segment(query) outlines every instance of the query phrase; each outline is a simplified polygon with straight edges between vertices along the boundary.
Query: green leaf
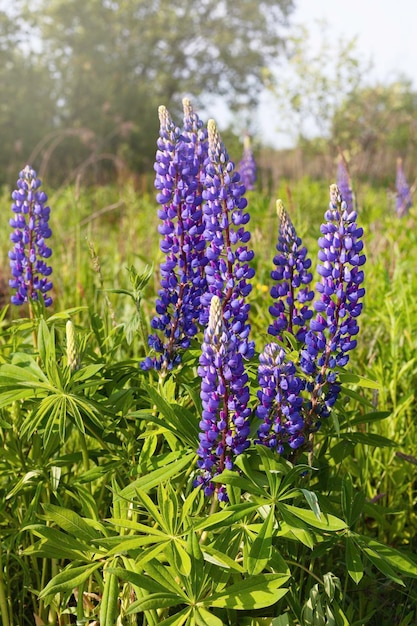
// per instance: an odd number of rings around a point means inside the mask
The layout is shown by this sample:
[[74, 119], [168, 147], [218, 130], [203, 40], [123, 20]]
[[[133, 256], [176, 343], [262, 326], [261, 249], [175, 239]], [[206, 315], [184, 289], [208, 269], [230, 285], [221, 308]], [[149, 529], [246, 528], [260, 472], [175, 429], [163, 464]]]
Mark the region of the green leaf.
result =
[[388, 411], [377, 411], [375, 412], [370, 412], [352, 419], [353, 420], [349, 420], [349, 426], [355, 426], [359, 424], [372, 423], [376, 421], [380, 421], [385, 419], [392, 415], [392, 412]]
[[203, 545], [202, 550], [205, 561], [217, 566], [243, 573], [244, 571], [241, 565], [231, 558], [226, 554], [216, 549], [209, 545]]
[[166, 619], [161, 622], [158, 622], [158, 626], [183, 626], [187, 621], [193, 610], [189, 607], [186, 607], [181, 611]]
[[40, 550], [48, 550], [52, 552], [54, 558], [61, 558], [73, 560], [86, 559], [91, 550], [91, 544], [82, 541], [55, 528], [40, 524], [35, 524], [24, 527], [24, 530], [32, 533], [36, 536], [42, 538]]
[[234, 505], [210, 515], [206, 518], [199, 521], [193, 526], [195, 530], [204, 530], [210, 528], [220, 528], [225, 526], [229, 527], [248, 515], [258, 509], [258, 504], [245, 504]]
[[381, 385], [378, 382], [356, 374], [345, 371], [341, 371], [339, 375], [340, 382], [343, 384], [347, 383], [351, 383], [356, 385], [362, 387], [373, 389], [380, 389]]
[[374, 447], [397, 447], [399, 444], [391, 439], [372, 433], [364, 433], [360, 432], [350, 433], [343, 432], [341, 435], [343, 438], [356, 444], [358, 443], [369, 446]]
[[92, 564], [88, 564], [76, 567], [68, 567], [63, 571], [51, 579], [43, 590], [39, 594], [39, 596], [42, 600], [48, 596], [53, 596], [60, 592], [68, 592], [82, 584], [100, 567], [102, 567], [102, 562], [97, 562]]
[[244, 491], [251, 494], [265, 497], [267, 495], [265, 491], [254, 483], [243, 476], [239, 475], [238, 472], [230, 470], [225, 470], [220, 475], [216, 475], [215, 479], [216, 483], [223, 484], [229, 484], [238, 487]]
[[45, 514], [44, 518], [53, 521], [64, 530], [75, 537], [87, 542], [100, 537], [100, 533], [86, 522], [87, 521], [75, 512], [69, 509], [50, 504], [43, 504]]
[[366, 546], [375, 553], [394, 569], [403, 574], [417, 579], [417, 562], [402, 552], [398, 550], [369, 538], [362, 535], [355, 535], [355, 538], [362, 547]]
[[72, 382], [81, 382], [94, 377], [104, 366], [104, 364], [92, 364], [87, 366], [80, 369], [72, 374]]
[[126, 611], [126, 615], [130, 615], [136, 613], [148, 610], [166, 608], [179, 605], [180, 604], [184, 604], [184, 598], [168, 592], [160, 592], [147, 595], [142, 598], [131, 603]]
[[220, 619], [213, 614], [208, 611], [204, 608], [198, 606], [195, 610], [195, 620], [196, 626], [224, 626], [224, 624], [221, 619]]
[[13, 497], [29, 483], [33, 482], [34, 478], [39, 479], [39, 476], [41, 476], [41, 470], [32, 470], [28, 472], [20, 479], [6, 496], [6, 500], [7, 500]]
[[267, 516], [263, 522], [259, 533], [252, 544], [247, 561], [247, 570], [250, 575], [255, 576], [261, 573], [267, 566], [271, 557], [273, 532], [275, 521], [275, 511], [274, 507], [271, 507]]
[[346, 529], [346, 523], [342, 520], [330, 514], [321, 513], [321, 520], [318, 520], [316, 516], [312, 511], [291, 505], [280, 503], [279, 508], [288, 511], [298, 518], [305, 522], [309, 525], [319, 529], [331, 532], [334, 532]]
[[140, 588], [155, 594], [161, 593], [165, 593], [166, 591], [165, 585], [162, 585], [149, 576], [135, 572], [131, 570], [122, 568], [109, 568], [108, 571], [112, 573], [116, 576], [121, 580], [128, 582], [133, 585]]
[[288, 589], [279, 588], [288, 581], [289, 577], [278, 574], [263, 574], [265, 575], [252, 576], [228, 587], [224, 591], [207, 598], [199, 602], [199, 606], [205, 606], [241, 610], [249, 610], [260, 609], [271, 605], [275, 603], [287, 593]]
[[363, 566], [360, 554], [353, 540], [349, 536], [346, 539], [346, 565], [349, 575], [357, 585], [363, 577]]
[[187, 453], [179, 456], [177, 460], [152, 472], [141, 477], [133, 482], [122, 490], [120, 495], [124, 498], [129, 500], [133, 499], [138, 491], [149, 491], [158, 485], [162, 481], [168, 480], [181, 473], [186, 467], [190, 467], [195, 459], [195, 453]]
[[318, 520], [320, 521], [322, 520], [322, 516], [317, 496], [314, 492], [308, 490], [301, 487], [301, 492], [302, 492], [308, 504]]

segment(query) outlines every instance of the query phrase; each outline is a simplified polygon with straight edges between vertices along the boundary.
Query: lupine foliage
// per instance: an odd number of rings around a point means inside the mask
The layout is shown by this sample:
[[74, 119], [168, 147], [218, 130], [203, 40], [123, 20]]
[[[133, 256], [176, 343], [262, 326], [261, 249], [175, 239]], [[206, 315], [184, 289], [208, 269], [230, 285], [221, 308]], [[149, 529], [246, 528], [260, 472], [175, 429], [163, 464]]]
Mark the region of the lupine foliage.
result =
[[[415, 273], [409, 271], [416, 230], [382, 213], [383, 200], [362, 199], [359, 219], [333, 185], [322, 225], [313, 207], [326, 204], [323, 188], [313, 198], [311, 182], [295, 190], [291, 219], [279, 201], [279, 224], [256, 195], [247, 207], [243, 186], [212, 121], [206, 130], [185, 101], [183, 128], [179, 131], [163, 108], [157, 159], [157, 186], [163, 267], [152, 282], [153, 272], [136, 256], [139, 248], [153, 260], [156, 246], [149, 248], [151, 219], [157, 229], [156, 202], [126, 192], [126, 219], [120, 219], [120, 240], [111, 241], [111, 220], [102, 215], [93, 233], [101, 237], [90, 272], [66, 262], [69, 242], [55, 226], [52, 244], [58, 289], [50, 313], [33, 301], [3, 311], [0, 338], [0, 432], [3, 452], [0, 464], [0, 612], [3, 625], [97, 623], [105, 626], [221, 624], [242, 626], [383, 623], [409, 625], [417, 621], [414, 580], [417, 576], [414, 466], [417, 451], [415, 441]], [[164, 350], [152, 354], [162, 366], [140, 367], [148, 355], [148, 334], [158, 334]], [[190, 281], [197, 289], [185, 312], [178, 304]], [[375, 275], [364, 294], [363, 226], [367, 248], [366, 274]], [[253, 232], [258, 224], [269, 225], [261, 239], [249, 237], [249, 215]], [[54, 199], [53, 209], [69, 215], [67, 198]], [[130, 256], [118, 258], [128, 241], [134, 243]], [[197, 331], [186, 335], [191, 314]], [[128, 266], [126, 287], [120, 268]], [[415, 225], [415, 213], [410, 208], [410, 224]], [[21, 317], [31, 307], [32, 319]]]

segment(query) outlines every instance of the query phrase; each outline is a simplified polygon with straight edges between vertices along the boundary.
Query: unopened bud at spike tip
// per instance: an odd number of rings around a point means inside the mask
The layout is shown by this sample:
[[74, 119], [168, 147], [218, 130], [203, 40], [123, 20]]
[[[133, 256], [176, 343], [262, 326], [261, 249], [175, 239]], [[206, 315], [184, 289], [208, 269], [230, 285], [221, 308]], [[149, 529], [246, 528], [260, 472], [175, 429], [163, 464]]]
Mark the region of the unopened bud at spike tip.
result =
[[79, 354], [76, 338], [75, 328], [73, 323], [71, 320], [67, 320], [66, 326], [67, 362], [70, 369], [73, 372], [79, 369], [80, 365]]

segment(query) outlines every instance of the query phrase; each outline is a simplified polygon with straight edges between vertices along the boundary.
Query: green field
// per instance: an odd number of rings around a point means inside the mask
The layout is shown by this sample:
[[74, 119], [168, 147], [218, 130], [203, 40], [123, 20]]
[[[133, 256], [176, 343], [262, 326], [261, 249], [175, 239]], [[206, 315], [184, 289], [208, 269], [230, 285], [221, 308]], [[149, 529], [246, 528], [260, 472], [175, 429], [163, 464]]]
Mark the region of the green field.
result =
[[[147, 340], [163, 256], [159, 249], [157, 207], [151, 180], [138, 189], [130, 179], [112, 187], [48, 189], [52, 227], [53, 305], [47, 311], [35, 307], [33, 320], [26, 308], [8, 305], [10, 191], [5, 189], [1, 198], [3, 225], [0, 234], [2, 301], [0, 344], [0, 534], [0, 613], [3, 626], [84, 624], [121, 625], [293, 626], [417, 624], [416, 553], [417, 387], [417, 208], [399, 219], [384, 188], [374, 188], [364, 183], [356, 189], [358, 224], [364, 228], [366, 292], [357, 347], [352, 353], [343, 380], [343, 390], [330, 417], [314, 437], [313, 455], [303, 454], [294, 465], [252, 444], [228, 479], [230, 504], [220, 504], [193, 487], [201, 406], [197, 368], [203, 333], [194, 338], [181, 367], [164, 377], [141, 370], [140, 363], [148, 353]], [[279, 226], [274, 203], [281, 198], [315, 265], [321, 225], [328, 202], [329, 181], [283, 181], [271, 197], [258, 190], [247, 193], [256, 276], [252, 281], [250, 323], [257, 353], [268, 340], [270, 275]], [[73, 372], [68, 364], [65, 328], [69, 318], [75, 325], [81, 367]], [[256, 406], [256, 356], [247, 364], [252, 407]]]

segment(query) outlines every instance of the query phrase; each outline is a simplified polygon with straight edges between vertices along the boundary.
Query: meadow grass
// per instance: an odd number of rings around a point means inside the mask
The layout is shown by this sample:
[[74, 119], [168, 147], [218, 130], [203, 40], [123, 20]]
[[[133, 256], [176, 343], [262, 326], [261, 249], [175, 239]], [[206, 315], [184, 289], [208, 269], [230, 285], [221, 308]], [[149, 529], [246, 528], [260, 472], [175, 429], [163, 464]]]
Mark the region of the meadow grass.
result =
[[[199, 562], [200, 550], [191, 542], [186, 546], [187, 515], [178, 513], [185, 506], [204, 534], [209, 532], [203, 521], [205, 503], [186, 486], [191, 466], [158, 487], [158, 480], [143, 491], [127, 491], [131, 482], [170, 466], [185, 448], [192, 452], [193, 436], [176, 421], [191, 425], [200, 405], [194, 370], [200, 346], [195, 340], [177, 380], [158, 381], [157, 375], [140, 373], [139, 362], [147, 353], [146, 338], [158, 288], [160, 253], [154, 194], [136, 190], [132, 180], [116, 186], [91, 188], [69, 187], [49, 194], [53, 235], [54, 305], [39, 327], [36, 350], [25, 311], [7, 306], [8, 290], [4, 285], [1, 344], [0, 396], [3, 451], [0, 518], [3, 581], [0, 576], [0, 607], [4, 626], [36, 624], [91, 623], [99, 604], [108, 606], [103, 625], [128, 624], [191, 623], [168, 611], [175, 583], [159, 607], [156, 601], [145, 603], [142, 570], [133, 563], [148, 540], [141, 538], [124, 550], [121, 545], [135, 528], [140, 535], [142, 521], [175, 537], [160, 562], [171, 557], [178, 567], [178, 581], [189, 575], [187, 551]], [[363, 493], [359, 514], [352, 525], [361, 536], [404, 551], [412, 560], [417, 546], [415, 505], [417, 461], [416, 404], [417, 287], [416, 208], [399, 220], [388, 201], [386, 191], [363, 184], [358, 191], [358, 221], [365, 229], [366, 292], [358, 342], [347, 367], [350, 374], [369, 379], [366, 385], [352, 375], [338, 409], [314, 441], [320, 477], [312, 476], [309, 489], [320, 494], [320, 504], [329, 515], [353, 513], [344, 501]], [[291, 515], [287, 512], [274, 542], [266, 547], [265, 534], [272, 523], [267, 507], [272, 505], [256, 486], [258, 517], [248, 519], [248, 526], [239, 526], [240, 539], [230, 534], [221, 517], [216, 518], [213, 543], [208, 542], [203, 571], [210, 578], [209, 562], [231, 569], [226, 553], [254, 577], [264, 571], [285, 571], [291, 562], [293, 586], [283, 601], [276, 594], [275, 613], [260, 612], [261, 602], [238, 612], [231, 592], [224, 600], [202, 601], [197, 623], [286, 626], [293, 624], [417, 624], [415, 576], [411, 564], [397, 563], [400, 574], [393, 569], [394, 555], [382, 564], [380, 550], [367, 544], [363, 549], [369, 560], [360, 565], [354, 547], [347, 558], [339, 538], [329, 526], [319, 538], [317, 528], [300, 524], [291, 536]], [[328, 202], [328, 182], [304, 179], [296, 183], [283, 181], [272, 198], [257, 191], [247, 193], [256, 272], [250, 297], [252, 333], [259, 351], [267, 340], [270, 277], [278, 229], [275, 201], [281, 197], [313, 260], [316, 256], [319, 227]], [[73, 376], [58, 364], [65, 363], [65, 323], [70, 315], [75, 323], [85, 369]], [[47, 586], [69, 562], [82, 569], [72, 571], [78, 596], [62, 578], [56, 587]], [[0, 232], [0, 250], [4, 282], [8, 279], [9, 228]], [[50, 411], [48, 396], [63, 408], [44, 426]], [[150, 571], [158, 594], [162, 574], [155, 563]], [[19, 372], [15, 366], [31, 372], [32, 379], [10, 382]], [[121, 535], [113, 536], [103, 521], [112, 516]], [[275, 475], [288, 471], [265, 457]], [[130, 588], [136, 592], [137, 612], [130, 610]], [[2, 196], [3, 216], [10, 205], [8, 190]], [[143, 559], [143, 567], [160, 553], [156, 548]], [[76, 513], [62, 521], [57, 507]], [[283, 562], [278, 549], [279, 537], [286, 542]], [[87, 551], [90, 540], [100, 546], [95, 555]], [[232, 505], [238, 505], [240, 485], [236, 483]], [[170, 527], [166, 520], [178, 516], [178, 527]], [[150, 281], [137, 279], [150, 268]], [[210, 597], [206, 577], [203, 586], [205, 597]], [[227, 584], [219, 577], [217, 593]], [[40, 363], [46, 372], [47, 384], [38, 368]], [[408, 566], [411, 578], [402, 578]], [[54, 536], [51, 526], [62, 534]], [[26, 363], [24, 354], [34, 357]]]

